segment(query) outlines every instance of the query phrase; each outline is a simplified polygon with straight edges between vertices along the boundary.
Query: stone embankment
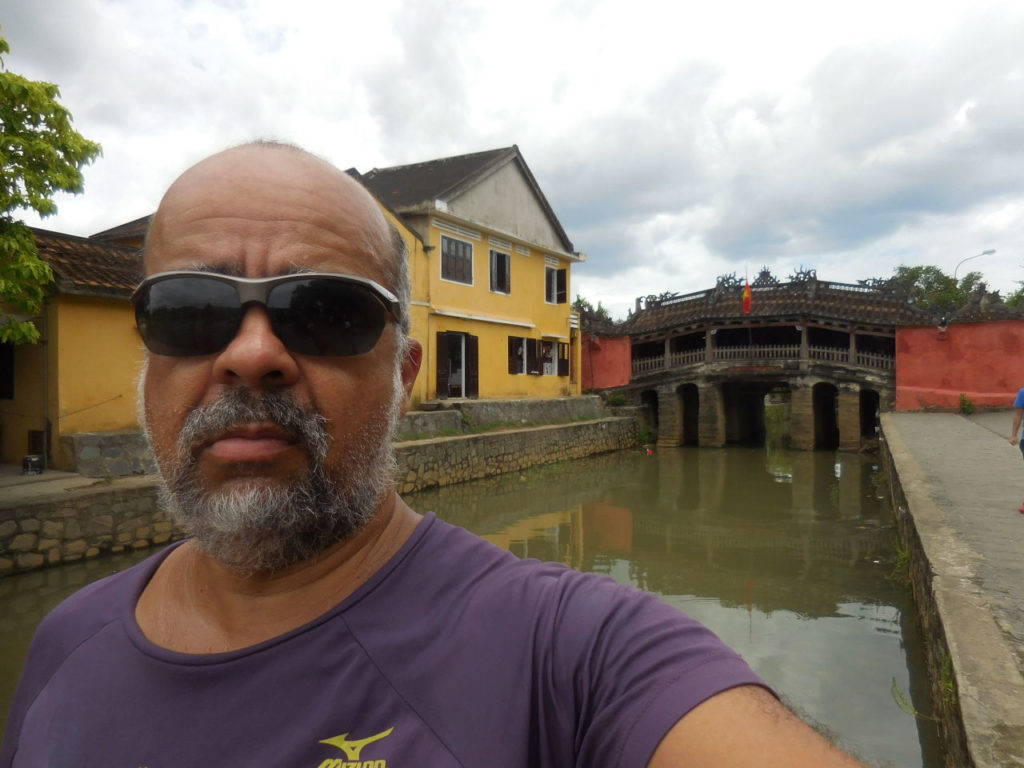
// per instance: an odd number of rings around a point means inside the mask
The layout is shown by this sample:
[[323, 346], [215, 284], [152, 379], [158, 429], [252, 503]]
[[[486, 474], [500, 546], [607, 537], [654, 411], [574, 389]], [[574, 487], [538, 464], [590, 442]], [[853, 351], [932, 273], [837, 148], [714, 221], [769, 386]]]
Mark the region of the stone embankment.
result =
[[[100, 480], [72, 473], [47, 473], [30, 483], [12, 473], [0, 478], [0, 575], [90, 558], [104, 554], [159, 545], [182, 537], [183, 533], [157, 506], [158, 478], [154, 475], [114, 476], [115, 466], [134, 473], [153, 465], [147, 451], [140, 456], [136, 434], [120, 433], [96, 438], [80, 435], [77, 445], [87, 448], [83, 468], [92, 473], [107, 473]], [[630, 408], [610, 416], [596, 396], [531, 401], [495, 400], [446, 402], [431, 412], [412, 412], [402, 419], [395, 444], [400, 492], [406, 493], [438, 485], [446, 485], [633, 446], [636, 442], [636, 421]]]

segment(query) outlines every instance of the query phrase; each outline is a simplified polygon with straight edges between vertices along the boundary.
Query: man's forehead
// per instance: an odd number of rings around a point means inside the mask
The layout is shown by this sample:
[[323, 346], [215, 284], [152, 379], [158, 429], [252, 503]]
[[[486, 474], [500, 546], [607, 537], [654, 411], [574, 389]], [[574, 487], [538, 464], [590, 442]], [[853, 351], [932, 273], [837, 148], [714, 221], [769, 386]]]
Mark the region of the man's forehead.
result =
[[[323, 161], [294, 148], [243, 147], [218, 154], [190, 168], [168, 189], [154, 218], [147, 241], [147, 255], [162, 261], [173, 253], [179, 268], [194, 268], [183, 259], [194, 260], [194, 266], [230, 274], [244, 272], [237, 264], [238, 251], [218, 255], [205, 250], [198, 254], [187, 254], [190, 243], [222, 235], [241, 240], [263, 236], [275, 238], [277, 246], [286, 245], [274, 270], [278, 274], [310, 268], [307, 261], [311, 253], [303, 249], [304, 239], [334, 241], [340, 246], [336, 249], [322, 242], [312, 251], [313, 261], [328, 261], [335, 255], [362, 256], [371, 270], [382, 254], [387, 253], [390, 234], [384, 215], [371, 196], [355, 180]], [[290, 261], [295, 255], [292, 250], [300, 251], [299, 263]]]

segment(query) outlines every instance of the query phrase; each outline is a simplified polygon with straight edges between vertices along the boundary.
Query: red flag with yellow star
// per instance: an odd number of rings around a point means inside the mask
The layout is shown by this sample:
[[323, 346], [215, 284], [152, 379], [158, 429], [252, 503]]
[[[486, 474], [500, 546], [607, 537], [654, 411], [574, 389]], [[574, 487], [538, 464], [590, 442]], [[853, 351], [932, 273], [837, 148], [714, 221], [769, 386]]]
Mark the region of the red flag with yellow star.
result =
[[745, 281], [742, 300], [742, 305], [744, 314], [750, 314], [752, 306], [752, 293], [750, 283]]

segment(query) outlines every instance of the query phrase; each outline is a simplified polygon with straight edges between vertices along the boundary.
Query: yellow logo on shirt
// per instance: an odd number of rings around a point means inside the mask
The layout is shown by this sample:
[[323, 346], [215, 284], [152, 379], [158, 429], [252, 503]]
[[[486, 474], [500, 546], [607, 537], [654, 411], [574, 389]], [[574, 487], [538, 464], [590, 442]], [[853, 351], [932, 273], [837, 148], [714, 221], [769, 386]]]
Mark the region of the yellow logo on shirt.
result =
[[326, 759], [317, 768], [387, 768], [386, 760], [377, 760], [361, 761], [361, 752], [367, 745], [380, 740], [391, 734], [394, 729], [393, 727], [380, 733], [361, 739], [349, 739], [349, 733], [323, 740], [320, 743], [336, 747], [345, 753], [347, 760], [335, 759]]

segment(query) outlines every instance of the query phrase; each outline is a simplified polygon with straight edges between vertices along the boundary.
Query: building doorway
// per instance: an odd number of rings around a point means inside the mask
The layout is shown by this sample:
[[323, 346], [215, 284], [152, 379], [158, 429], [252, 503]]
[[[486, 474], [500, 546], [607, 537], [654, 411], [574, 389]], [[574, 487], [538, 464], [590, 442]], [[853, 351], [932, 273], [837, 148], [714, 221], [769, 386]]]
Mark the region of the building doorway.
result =
[[440, 399], [455, 398], [475, 398], [479, 396], [479, 383], [478, 364], [479, 358], [478, 337], [466, 333], [454, 332], [437, 332], [437, 374], [436, 378], [437, 390], [436, 396]]

